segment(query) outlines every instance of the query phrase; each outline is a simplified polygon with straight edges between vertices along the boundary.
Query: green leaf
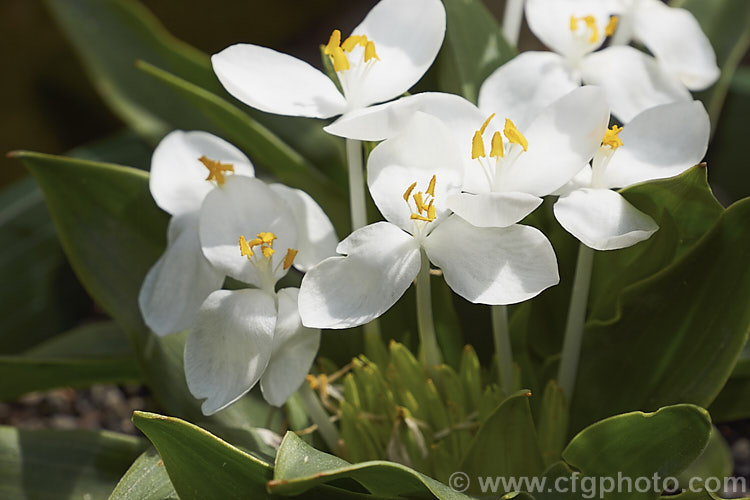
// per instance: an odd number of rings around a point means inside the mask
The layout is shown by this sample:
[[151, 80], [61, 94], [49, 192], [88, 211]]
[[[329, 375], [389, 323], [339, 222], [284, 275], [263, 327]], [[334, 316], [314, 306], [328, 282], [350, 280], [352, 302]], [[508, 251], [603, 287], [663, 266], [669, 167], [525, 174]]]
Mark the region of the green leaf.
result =
[[181, 499], [220, 499], [264, 497], [266, 493], [265, 483], [272, 478], [272, 466], [229, 444], [197, 426], [176, 418], [163, 416], [151, 413], [136, 411], [133, 417], [133, 422], [155, 446], [161, 456], [170, 479]]
[[189, 106], [182, 97], [157, 85], [134, 67], [135, 61], [140, 59], [165, 68], [198, 85], [215, 89], [221, 88], [212, 73], [209, 58], [205, 55], [171, 36], [153, 15], [138, 2], [127, 0], [70, 0], [63, 2], [47, 0], [46, 5], [79, 54], [92, 82], [107, 103], [127, 124], [142, 135], [156, 140], [167, 132], [174, 121], [180, 121], [184, 128], [200, 129], [204, 121], [203, 117]]
[[114, 165], [26, 152], [17, 152], [13, 155], [20, 159], [36, 178], [43, 191], [64, 250], [79, 279], [89, 293], [128, 335], [145, 380], [162, 406], [173, 414], [201, 422], [208, 422], [221, 432], [238, 429], [255, 443], [252, 448], [269, 452], [268, 447], [252, 437], [252, 424], [275, 425], [278, 421], [269, 418], [270, 407], [249, 397], [243, 398], [229, 408], [210, 418], [202, 416], [199, 402], [189, 392], [184, 378], [183, 355], [186, 334], [173, 334], [161, 339], [147, 330], [142, 320], [137, 301], [138, 292], [145, 274], [164, 249], [167, 216], [156, 207], [148, 191], [148, 174], [140, 170]]
[[480, 0], [444, 0], [447, 18], [447, 27], [445, 40], [437, 61], [439, 86], [441, 91], [459, 94], [476, 103], [479, 89], [484, 80], [496, 69], [516, 55], [516, 51], [509, 45], [499, 25], [493, 15]]
[[747, 396], [750, 392], [750, 359], [740, 359], [734, 369], [730, 378], [717, 397], [710, 405], [709, 410], [715, 422], [726, 422], [750, 418], [750, 400]]
[[0, 425], [0, 498], [26, 498], [33, 499], [52, 498], [59, 499], [106, 498], [110, 493], [123, 473], [146, 447], [146, 442], [140, 438], [103, 431], [75, 430], [25, 430]]
[[[544, 468], [536, 432], [528, 401], [531, 393], [527, 391], [521, 391], [505, 399], [482, 424], [473, 439], [470, 446], [463, 459], [459, 470], [468, 473], [470, 477], [491, 477], [495, 476], [514, 477], [533, 477], [541, 474]], [[480, 494], [479, 485], [472, 483], [469, 491]]]
[[0, 253], [0, 274], [3, 278], [0, 288], [0, 353], [11, 354], [20, 352], [60, 332], [70, 328], [83, 317], [90, 306], [90, 300], [76, 279], [66, 260], [55, 235], [55, 229], [45, 206], [42, 192], [31, 177], [10, 185], [0, 192], [0, 239], [2, 246]]
[[[661, 478], [674, 477], [687, 468], [701, 453], [707, 444], [712, 427], [708, 413], [701, 408], [691, 405], [675, 405], [650, 414], [639, 412], [623, 414], [600, 421], [586, 428], [573, 438], [563, 452], [565, 462], [579, 471], [584, 476], [618, 478], [618, 474], [631, 478], [652, 478], [656, 472]], [[661, 493], [652, 491], [644, 493], [622, 491], [609, 493], [607, 499], [624, 499], [633, 500], [658, 498]]]
[[348, 227], [348, 210], [344, 191], [327, 178], [304, 158], [284, 143], [276, 136], [231, 103], [215, 94], [150, 64], [139, 62], [137, 67], [184, 96], [213, 125], [229, 140], [247, 152], [248, 156], [285, 184], [303, 189], [318, 201], [340, 231]]
[[276, 458], [273, 480], [268, 483], [269, 491], [275, 494], [286, 495], [299, 495], [318, 485], [344, 479], [351, 479], [360, 484], [376, 497], [392, 497], [421, 499], [464, 500], [469, 498], [443, 484], [400, 464], [382, 461], [374, 461], [352, 464], [332, 455], [314, 449], [293, 433], [288, 432], [285, 436]]
[[569, 419], [569, 411], [566, 399], [561, 387], [554, 380], [550, 380], [545, 388], [540, 409], [538, 429], [540, 447], [545, 465], [548, 466], [560, 460], [561, 453], [566, 442]]
[[750, 295], [750, 274], [745, 272], [750, 255], [750, 229], [746, 222], [750, 216], [750, 200], [745, 200], [729, 207], [711, 230], [688, 252], [668, 267], [647, 279], [626, 287], [621, 295], [616, 315], [608, 321], [592, 320], [586, 325], [576, 388], [571, 407], [571, 424], [573, 432], [602, 418], [636, 409], [653, 410], [665, 405], [687, 402], [707, 407], [718, 394], [729, 376], [750, 330], [750, 311], [742, 298]]
[[705, 480], [709, 478], [723, 478], [731, 476], [733, 469], [733, 459], [731, 451], [726, 441], [716, 427], [712, 427], [708, 444], [697, 459], [686, 469], [678, 476], [680, 482], [680, 486], [684, 489], [690, 489], [692, 480], [693, 489], [698, 478]]
[[676, 0], [671, 3], [676, 6], [685, 8], [694, 14], [702, 28], [708, 37], [717, 55], [717, 62], [721, 70], [721, 75], [717, 83], [706, 91], [697, 93], [697, 97], [704, 102], [710, 114], [713, 127], [717, 126], [727, 92], [736, 69], [750, 46], [750, 3], [744, 0], [713, 0], [709, 2], [702, 0]]
[[138, 364], [121, 329], [111, 322], [102, 322], [81, 327], [55, 337], [41, 344], [21, 355], [13, 356], [0, 356], [0, 400], [11, 400], [25, 393], [65, 386], [76, 387], [85, 387], [98, 383], [119, 383], [140, 381], [141, 376]]
[[170, 480], [160, 456], [151, 448], [138, 457], [121, 479], [110, 496], [108, 500], [179, 500], [177, 494]]

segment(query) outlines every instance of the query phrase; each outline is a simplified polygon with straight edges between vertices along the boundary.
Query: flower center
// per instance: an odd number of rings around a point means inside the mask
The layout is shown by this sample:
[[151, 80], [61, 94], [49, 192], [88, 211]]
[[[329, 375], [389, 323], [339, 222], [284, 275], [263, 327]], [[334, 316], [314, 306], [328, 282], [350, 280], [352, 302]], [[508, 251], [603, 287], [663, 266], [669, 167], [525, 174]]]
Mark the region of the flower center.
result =
[[[243, 234], [239, 238], [239, 246], [241, 256], [246, 257], [256, 268], [261, 282], [262, 288], [273, 291], [276, 281], [282, 276], [278, 273], [281, 270], [285, 271], [291, 267], [298, 252], [296, 249], [288, 248], [283, 261], [273, 266], [273, 256], [276, 252], [273, 248], [273, 244], [277, 237], [273, 232], [259, 232], [254, 239], [248, 241]], [[256, 253], [257, 248], [260, 252]]]
[[[576, 60], [593, 49], [591, 47], [601, 41], [601, 36], [596, 17], [592, 15], [576, 16], [571, 14], [569, 24], [570, 29], [576, 41], [573, 59]], [[605, 37], [612, 36], [616, 31], [619, 21], [619, 16], [611, 16], [604, 30]]]
[[[477, 160], [484, 172], [491, 190], [496, 191], [500, 190], [502, 174], [501, 167], [510, 165], [524, 152], [528, 151], [528, 141], [511, 120], [506, 118], [502, 134], [496, 130], [491, 137], [489, 159], [486, 153], [484, 135], [495, 114], [493, 112], [485, 121], [472, 137], [472, 160]], [[508, 142], [504, 144], [503, 134]]]
[[204, 180], [211, 181], [215, 181], [220, 186], [224, 184], [226, 180], [225, 174], [229, 172], [234, 173], [234, 166], [231, 164], [225, 164], [208, 158], [204, 155], [199, 158], [199, 160], [209, 171], [207, 178]]
[[[420, 191], [413, 193], [417, 186], [417, 182], [412, 183], [403, 194], [403, 198], [411, 212], [410, 219], [415, 221], [419, 221], [427, 223], [433, 222], [436, 218], [436, 212], [434, 204], [436, 180], [436, 175], [433, 175], [429, 183], [428, 187], [424, 192]], [[411, 206], [413, 201], [414, 208]]]
[[605, 173], [611, 158], [616, 150], [623, 145], [623, 141], [619, 138], [619, 134], [624, 128], [614, 125], [606, 131], [600, 148], [594, 156], [592, 164], [592, 176], [591, 187], [597, 188], [601, 187], [605, 187], [604, 178]]
[[327, 44], [324, 48], [324, 52], [330, 59], [350, 108], [360, 107], [361, 99], [360, 82], [363, 81], [373, 64], [380, 59], [376, 51], [375, 43], [365, 35], [351, 35], [341, 43], [341, 33], [338, 29], [333, 31]]

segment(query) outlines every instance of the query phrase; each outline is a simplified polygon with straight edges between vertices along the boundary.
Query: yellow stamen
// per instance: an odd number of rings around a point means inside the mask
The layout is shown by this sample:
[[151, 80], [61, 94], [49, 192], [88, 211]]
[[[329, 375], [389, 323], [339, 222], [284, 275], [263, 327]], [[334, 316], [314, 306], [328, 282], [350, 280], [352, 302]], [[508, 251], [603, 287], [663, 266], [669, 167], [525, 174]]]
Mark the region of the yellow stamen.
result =
[[430, 195], [431, 197], [435, 196], [434, 192], [436, 184], [436, 175], [433, 175], [429, 183], [429, 185], [426, 191], [426, 194]]
[[424, 204], [423, 198], [423, 194], [421, 191], [413, 195], [413, 198], [417, 207], [417, 211], [422, 212], [426, 210], [426, 206]]
[[436, 217], [436, 213], [434, 205], [434, 200], [431, 200], [427, 210], [428, 214], [427, 216], [430, 221], [433, 221]]
[[570, 19], [570, 30], [573, 32], [577, 31], [578, 27], [578, 18], [571, 14]]
[[596, 43], [600, 37], [595, 17], [591, 15], [587, 15], [582, 18], [590, 32], [589, 43]]
[[373, 59], [380, 61], [380, 59], [376, 52], [375, 46], [372, 41], [368, 41], [365, 46], [364, 61], [367, 62]]
[[341, 47], [334, 47], [330, 55], [332, 59], [335, 73], [336, 72], [344, 71], [350, 69], [350, 65], [347, 57], [344, 51]]
[[490, 122], [494, 117], [496, 113], [492, 113], [484, 122], [478, 132], [482, 135], [484, 134]]
[[255, 246], [262, 245], [263, 243], [263, 241], [261, 239], [257, 238], [254, 239], [249, 241], [248, 243], [251, 249], [255, 247]]
[[482, 135], [478, 129], [474, 134], [472, 141], [472, 159], [475, 159], [486, 156], [485, 152], [484, 143]]
[[244, 235], [241, 235], [239, 239], [239, 243], [241, 254], [241, 256], [249, 257], [253, 257], [253, 252]]
[[367, 43], [367, 37], [363, 35], [350, 35], [341, 45], [342, 49], [347, 52], [351, 52], [356, 46], [360, 45], [364, 47]]
[[223, 185], [226, 179], [224, 174], [227, 172], [234, 172], [234, 166], [231, 164], [225, 164], [215, 160], [210, 159], [205, 156], [200, 156], [199, 161], [210, 171], [206, 179], [208, 181], [215, 180], [218, 185]]
[[499, 131], [495, 131], [492, 137], [491, 142], [491, 148], [490, 157], [499, 158], [504, 157], [504, 146], [502, 136]]
[[258, 238], [265, 244], [272, 245], [274, 240], [278, 239], [277, 238], [275, 234], [271, 232], [261, 232], [257, 234], [257, 238]]
[[411, 184], [405, 192], [403, 196], [404, 200], [408, 203], [409, 198], [411, 195], [417, 184], [416, 180], [413, 184]]
[[513, 122], [509, 119], [506, 119], [505, 124], [504, 130], [504, 134], [510, 143], [515, 143], [521, 145], [524, 151], [527, 151], [528, 146], [528, 142], [521, 132], [517, 128]]
[[283, 269], [286, 270], [292, 265], [295, 258], [298, 253], [298, 250], [289, 248], [284, 258], [283, 265]]
[[607, 130], [604, 137], [602, 141], [602, 146], [609, 146], [612, 150], [616, 150], [619, 147], [623, 146], [623, 142], [618, 135], [623, 129], [623, 128], [613, 124], [612, 128]]
[[617, 16], [611, 16], [609, 21], [606, 27], [605, 28], [605, 34], [608, 38], [609, 37], [613, 36], [617, 28], [619, 21], [619, 17]]
[[325, 47], [324, 52], [325, 55], [333, 56], [334, 49], [340, 47], [341, 41], [341, 31], [337, 29], [332, 32], [328, 43]]
[[263, 246], [262, 248], [262, 252], [264, 256], [264, 257], [269, 258], [275, 253], [275, 250], [269, 246]]
[[418, 220], [427, 222], [431, 222], [434, 220], [434, 216], [433, 218], [426, 217], [418, 214], [412, 213], [410, 217], [411, 220]]

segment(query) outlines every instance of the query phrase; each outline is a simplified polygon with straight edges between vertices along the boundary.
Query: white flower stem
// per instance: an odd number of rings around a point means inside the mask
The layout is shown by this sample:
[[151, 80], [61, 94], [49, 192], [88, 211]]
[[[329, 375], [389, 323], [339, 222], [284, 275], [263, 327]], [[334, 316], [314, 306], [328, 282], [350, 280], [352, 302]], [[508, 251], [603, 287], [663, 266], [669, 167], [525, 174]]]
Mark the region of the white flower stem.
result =
[[421, 252], [421, 267], [416, 282], [417, 316], [422, 360], [425, 367], [429, 372], [434, 372], [434, 367], [442, 363], [442, 358], [437, 341], [434, 323], [432, 307], [430, 276], [430, 263], [423, 249]]
[[509, 328], [507, 306], [503, 305], [496, 305], [491, 307], [492, 324], [494, 341], [502, 390], [507, 397], [513, 392], [514, 382], [514, 374], [512, 350]]
[[506, 0], [506, 3], [503, 18], [502, 28], [508, 41], [515, 47], [517, 47], [520, 35], [520, 32], [523, 19], [524, 7], [524, 0]]
[[[349, 180], [350, 207], [352, 232], [367, 225], [365, 186], [364, 178], [362, 142], [357, 140], [347, 139], [346, 146]], [[363, 326], [366, 355], [376, 362], [384, 361], [385, 349], [383, 343], [378, 320], [376, 319]]]
[[356, 140], [346, 139], [346, 148], [348, 165], [349, 181], [350, 206], [352, 229], [354, 231], [365, 226], [367, 223], [365, 190], [363, 168], [362, 145], [361, 141]]
[[584, 329], [593, 262], [595, 251], [582, 243], [579, 248], [575, 275], [569, 308], [558, 374], [558, 381], [568, 401], [572, 400], [577, 374]]
[[336, 453], [338, 449], [339, 441], [339, 432], [330, 420], [317, 395], [306, 381], [305, 381], [298, 391], [300, 399], [308, 415], [317, 427], [324, 441], [331, 452]]

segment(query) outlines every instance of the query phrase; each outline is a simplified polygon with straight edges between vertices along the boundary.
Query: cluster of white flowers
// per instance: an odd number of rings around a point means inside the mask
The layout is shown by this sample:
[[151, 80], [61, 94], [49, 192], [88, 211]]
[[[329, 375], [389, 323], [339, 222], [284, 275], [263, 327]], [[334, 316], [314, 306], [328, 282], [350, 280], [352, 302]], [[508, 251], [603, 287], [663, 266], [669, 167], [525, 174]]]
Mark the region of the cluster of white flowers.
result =
[[[191, 329], [185, 352], [185, 367], [189, 388], [210, 415], [235, 401], [258, 383], [270, 404], [281, 405], [301, 385], [317, 352], [321, 328], [346, 328], [364, 324], [383, 314], [405, 293], [427, 261], [439, 268], [451, 289], [471, 302], [502, 306], [530, 299], [560, 280], [553, 246], [539, 229], [519, 224], [549, 196], [558, 196], [553, 212], [561, 225], [588, 247], [598, 250], [621, 249], [649, 238], [659, 226], [612, 189], [675, 175], [700, 162], [706, 151], [710, 129], [707, 112], [688, 92], [710, 86], [718, 76], [714, 53], [693, 16], [655, 0], [526, 0], [525, 13], [530, 28], [553, 52], [525, 52], [501, 67], [482, 84], [477, 106], [458, 96], [433, 92], [402, 97], [430, 67], [442, 45], [447, 20], [440, 0], [381, 0], [347, 39], [336, 29], [325, 47], [339, 82], [302, 61], [262, 46], [236, 44], [213, 56], [213, 68], [226, 90], [248, 105], [270, 113], [320, 118], [341, 117], [324, 128], [331, 134], [353, 140], [381, 141], [367, 159], [367, 186], [385, 220], [357, 229], [338, 244], [331, 223], [317, 204], [302, 191], [255, 179], [251, 162], [229, 143], [203, 132], [172, 132], [154, 152], [150, 187], [157, 204], [172, 215], [166, 251], [147, 276], [139, 299], [147, 324], [159, 335]], [[305, 273], [300, 289], [275, 287], [291, 265]], [[242, 290], [221, 290], [226, 276], [250, 286]], [[650, 54], [627, 45], [632, 38], [645, 44]], [[618, 121], [611, 126], [610, 111]]]

